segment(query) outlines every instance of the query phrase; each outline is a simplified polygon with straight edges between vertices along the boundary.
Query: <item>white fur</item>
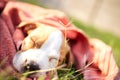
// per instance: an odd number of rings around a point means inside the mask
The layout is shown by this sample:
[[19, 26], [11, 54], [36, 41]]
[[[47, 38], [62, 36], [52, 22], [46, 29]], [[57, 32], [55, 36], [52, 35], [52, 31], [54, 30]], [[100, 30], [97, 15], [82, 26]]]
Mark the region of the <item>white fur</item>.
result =
[[[61, 31], [57, 30], [57, 31], [51, 33], [51, 34], [45, 42], [45, 44], [44, 42], [40, 49], [30, 49], [21, 53], [16, 53], [15, 57], [14, 55], [13, 63], [14, 67], [20, 72], [21, 72], [21, 69], [23, 66], [31, 61], [33, 61], [37, 63], [37, 65], [38, 63], [41, 70], [53, 68], [55, 68], [57, 65], [60, 55], [60, 50], [63, 40], [63, 35]], [[48, 59], [52, 58], [51, 59], [51, 60]], [[44, 74], [46, 73], [41, 73]]]

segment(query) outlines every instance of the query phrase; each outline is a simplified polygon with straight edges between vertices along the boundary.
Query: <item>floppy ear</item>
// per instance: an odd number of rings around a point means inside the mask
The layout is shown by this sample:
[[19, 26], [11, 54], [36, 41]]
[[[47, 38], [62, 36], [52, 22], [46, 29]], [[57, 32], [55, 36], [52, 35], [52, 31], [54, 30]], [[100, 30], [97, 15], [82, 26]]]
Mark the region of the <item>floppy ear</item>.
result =
[[61, 31], [57, 30], [57, 31], [52, 32], [48, 38], [43, 44], [41, 47], [41, 50], [46, 51], [55, 50], [57, 53], [59, 51], [63, 41], [63, 36]]
[[[37, 26], [35, 23], [32, 23], [32, 22], [21, 22], [17, 27], [13, 35], [13, 39], [16, 45], [17, 50], [21, 50], [21, 49], [26, 50], [32, 48], [34, 44], [34, 42], [30, 39], [30, 37], [26, 37], [31, 31], [34, 30]], [[26, 38], [25, 37], [26, 37]], [[25, 41], [24, 41], [25, 40]], [[22, 46], [21, 46], [22, 45]]]
[[25, 22], [21, 22], [17, 27], [22, 29], [25, 35], [26, 33], [26, 35], [30, 34], [31, 31], [37, 28], [37, 23], [28, 21], [23, 21]]

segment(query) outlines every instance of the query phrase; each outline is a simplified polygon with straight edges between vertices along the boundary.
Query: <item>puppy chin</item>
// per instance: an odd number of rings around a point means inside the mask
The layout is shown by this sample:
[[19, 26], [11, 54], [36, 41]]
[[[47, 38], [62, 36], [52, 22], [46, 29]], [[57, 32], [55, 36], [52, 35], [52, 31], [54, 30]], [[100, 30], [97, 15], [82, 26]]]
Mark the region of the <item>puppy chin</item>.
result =
[[[40, 79], [45, 80], [50, 80], [54, 78], [56, 78], [57, 75], [56, 72], [50, 71], [48, 72], [42, 73], [42, 74], [38, 72], [39, 73], [35, 73], [27, 75], [27, 78], [29, 78], [33, 80], [42, 80]], [[57, 76], [57, 78], [58, 78], [58, 77]]]
[[33, 74], [28, 74], [27, 77], [29, 78], [33, 78], [31, 79], [36, 78], [42, 78], [40, 77], [44, 78], [48, 75], [44, 74], [38, 73], [31, 73]]

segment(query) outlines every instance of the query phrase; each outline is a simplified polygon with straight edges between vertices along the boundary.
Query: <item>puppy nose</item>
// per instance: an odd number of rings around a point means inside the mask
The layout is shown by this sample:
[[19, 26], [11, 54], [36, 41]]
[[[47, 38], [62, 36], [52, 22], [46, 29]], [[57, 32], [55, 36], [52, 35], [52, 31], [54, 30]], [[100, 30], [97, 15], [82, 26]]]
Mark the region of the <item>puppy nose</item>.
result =
[[24, 66], [23, 70], [24, 72], [31, 71], [39, 70], [40, 69], [38, 64], [34, 63], [29, 63], [31, 64], [26, 64], [28, 65]]

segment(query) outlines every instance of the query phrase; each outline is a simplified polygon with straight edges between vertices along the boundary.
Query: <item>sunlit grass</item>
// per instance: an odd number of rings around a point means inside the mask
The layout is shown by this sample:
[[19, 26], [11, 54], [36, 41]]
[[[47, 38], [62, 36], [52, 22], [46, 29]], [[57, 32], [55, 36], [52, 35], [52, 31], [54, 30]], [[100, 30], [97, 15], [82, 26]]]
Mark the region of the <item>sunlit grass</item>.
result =
[[20, 1], [30, 3], [36, 5], [41, 5], [39, 0], [17, 0]]

